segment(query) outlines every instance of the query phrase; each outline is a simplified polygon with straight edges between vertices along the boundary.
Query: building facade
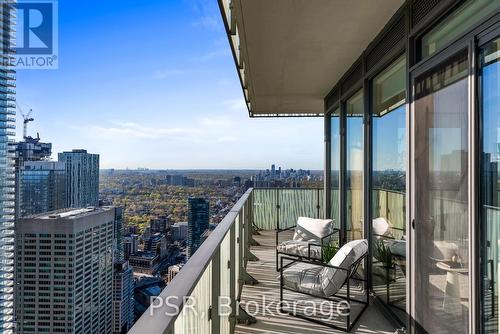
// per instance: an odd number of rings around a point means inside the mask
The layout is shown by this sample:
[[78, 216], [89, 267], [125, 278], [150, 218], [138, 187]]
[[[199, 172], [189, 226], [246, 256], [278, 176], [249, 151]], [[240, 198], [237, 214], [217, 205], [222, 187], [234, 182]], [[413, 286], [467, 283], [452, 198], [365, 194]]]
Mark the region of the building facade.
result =
[[140, 274], [144, 274], [152, 276], [158, 272], [160, 261], [160, 255], [155, 252], [151, 251], [138, 251], [128, 256], [128, 260], [130, 265], [133, 269], [134, 273]]
[[[22, 188], [21, 173], [26, 163], [38, 161], [48, 161], [52, 154], [52, 144], [41, 142], [39, 137], [35, 138], [28, 136], [22, 139], [22, 141], [15, 143], [15, 166], [16, 188], [16, 217], [23, 215], [23, 209], [27, 209], [21, 207], [23, 203], [22, 194], [23, 189]], [[61, 208], [66, 207], [65, 203]]]
[[127, 261], [120, 260], [114, 262], [113, 281], [113, 334], [117, 334], [126, 333], [132, 327], [134, 319], [134, 304], [133, 300], [134, 294], [134, 287], [133, 272], [132, 268]]
[[72, 209], [53, 212], [19, 219], [16, 225], [17, 272], [16, 301], [16, 327], [17, 333], [61, 333], [112, 333], [113, 285], [113, 265], [112, 261], [113, 239], [113, 228], [115, 217], [115, 210], [111, 206], [92, 209]]
[[171, 230], [173, 240], [178, 241], [182, 241], [186, 239], [188, 235], [188, 222], [179, 222], [172, 225]]
[[48, 161], [26, 161], [20, 167], [19, 172], [20, 204], [19, 206], [20, 210], [19, 215], [20, 217], [58, 210], [65, 208], [67, 204], [66, 187], [66, 172], [64, 163]]
[[202, 235], [209, 227], [209, 203], [206, 199], [202, 198], [188, 198], [188, 258], [192, 256], [201, 244], [202, 240]]
[[[16, 108], [15, 101], [15, 72], [8, 62], [0, 64], [0, 183], [0, 242], [2, 249], [0, 256], [0, 274], [2, 278], [0, 282], [0, 333], [13, 333], [14, 311], [14, 291], [14, 255], [13, 251], [14, 243], [15, 197], [14, 151], [11, 145], [14, 137]], [[12, 56], [14, 52], [12, 43], [15, 33], [12, 28], [15, 21], [14, 10], [14, 1], [2, 3], [0, 7], [0, 31], [1, 53], [2, 59]]]
[[77, 208], [91, 206], [98, 206], [99, 202], [99, 155], [95, 154], [90, 154], [85, 150], [74, 150], [69, 152], [63, 152], [58, 154], [58, 160], [65, 163], [67, 179], [67, 189], [66, 191], [68, 199], [67, 204], [68, 207]]

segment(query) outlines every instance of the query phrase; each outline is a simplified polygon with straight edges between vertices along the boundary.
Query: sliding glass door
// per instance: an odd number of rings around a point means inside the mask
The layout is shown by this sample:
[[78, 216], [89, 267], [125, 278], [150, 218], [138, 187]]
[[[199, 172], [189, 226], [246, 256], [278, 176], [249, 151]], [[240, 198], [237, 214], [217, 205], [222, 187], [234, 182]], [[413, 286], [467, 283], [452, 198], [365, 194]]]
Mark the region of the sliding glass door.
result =
[[417, 76], [414, 82], [415, 97], [412, 110], [413, 116], [413, 150], [412, 154], [413, 172], [413, 216], [414, 232], [412, 238], [414, 248], [413, 276], [415, 280], [414, 293], [414, 317], [423, 332], [438, 334], [443, 333], [467, 333], [470, 312], [468, 278], [469, 274], [468, 169], [468, 113], [469, 107], [468, 54], [465, 50]]
[[406, 318], [406, 267], [407, 263], [406, 250], [407, 237], [406, 228], [406, 93], [406, 61], [403, 55], [373, 79], [372, 84], [372, 143], [371, 206], [372, 228], [371, 237], [373, 253], [372, 258], [372, 287], [375, 295], [385, 302], [403, 323]]
[[500, 37], [481, 47], [479, 58], [480, 75], [479, 84], [479, 99], [481, 115], [481, 127], [482, 131], [480, 159], [481, 173], [481, 205], [480, 209], [482, 232], [482, 283], [482, 333], [499, 333], [499, 297], [498, 276], [500, 272], [500, 181], [500, 170], [499, 166], [500, 160]]

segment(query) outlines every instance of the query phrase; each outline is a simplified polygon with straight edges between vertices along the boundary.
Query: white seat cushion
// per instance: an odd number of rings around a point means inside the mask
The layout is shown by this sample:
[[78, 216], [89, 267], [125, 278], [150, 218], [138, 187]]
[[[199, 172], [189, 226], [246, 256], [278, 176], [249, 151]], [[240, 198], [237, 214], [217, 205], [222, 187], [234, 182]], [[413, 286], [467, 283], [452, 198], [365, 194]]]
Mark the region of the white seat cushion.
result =
[[317, 265], [305, 263], [296, 263], [287, 268], [282, 272], [283, 278], [283, 285], [293, 290], [305, 293], [314, 295], [323, 296], [322, 291], [320, 279], [320, 273], [323, 267]]
[[374, 239], [379, 239], [382, 237], [393, 237], [393, 236], [390, 223], [386, 219], [382, 217], [378, 217], [378, 218], [372, 220], [373, 229], [373, 233]]
[[[337, 267], [346, 268], [346, 269], [368, 252], [368, 242], [365, 238], [360, 240], [354, 240], [347, 243], [343, 246], [340, 249], [330, 261], [329, 264]], [[348, 273], [347, 271], [333, 268], [325, 267], [320, 274], [321, 278], [323, 294], [328, 297], [336, 293], [341, 288], [347, 277]]]
[[[346, 280], [348, 271], [325, 267], [318, 265], [302, 263], [297, 263], [287, 268], [282, 271], [284, 285], [296, 291], [302, 292], [321, 297], [329, 297], [335, 294], [342, 286]], [[362, 257], [368, 250], [368, 245], [367, 240], [355, 240], [346, 244], [340, 249], [329, 263], [330, 265], [343, 268], [347, 268]]]
[[[309, 257], [309, 250], [308, 248], [310, 243], [316, 243], [316, 240], [307, 241], [303, 241], [289, 240], [284, 242], [283, 242], [277, 246], [278, 252], [285, 253], [291, 255], [305, 257]], [[310, 245], [310, 258], [321, 259], [321, 248], [318, 243], [317, 245]]]
[[298, 241], [302, 241], [315, 240], [320, 241], [320, 239], [325, 237], [330, 234], [333, 230], [333, 221], [330, 219], [318, 219], [303, 217], [299, 217], [296, 226], [294, 235], [293, 240]]

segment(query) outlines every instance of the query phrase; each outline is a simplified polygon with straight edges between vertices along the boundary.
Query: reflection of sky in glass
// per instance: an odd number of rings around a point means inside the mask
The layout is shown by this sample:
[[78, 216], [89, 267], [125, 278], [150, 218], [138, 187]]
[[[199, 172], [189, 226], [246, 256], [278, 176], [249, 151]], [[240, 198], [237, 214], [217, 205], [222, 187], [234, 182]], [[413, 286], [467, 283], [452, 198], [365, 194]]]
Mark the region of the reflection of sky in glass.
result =
[[483, 84], [483, 98], [484, 132], [484, 139], [483, 144], [485, 153], [490, 153], [492, 161], [499, 161], [500, 137], [500, 62], [496, 62], [483, 68], [483, 74], [482, 78]]
[[340, 168], [340, 117], [332, 117], [331, 120], [331, 165], [332, 171], [338, 171]]
[[430, 110], [433, 110], [431, 127], [428, 129], [430, 158], [429, 165], [431, 171], [442, 172], [463, 172], [463, 161], [467, 161], [468, 135], [467, 136], [468, 114], [468, 99], [467, 95], [468, 87], [468, 83], [466, 77], [422, 99]]
[[405, 144], [405, 105], [403, 105], [380, 117], [373, 117], [373, 171], [379, 171], [390, 170], [401, 171], [405, 171]]
[[347, 120], [347, 170], [354, 171], [362, 171], [363, 167], [363, 121], [362, 117], [348, 117]]

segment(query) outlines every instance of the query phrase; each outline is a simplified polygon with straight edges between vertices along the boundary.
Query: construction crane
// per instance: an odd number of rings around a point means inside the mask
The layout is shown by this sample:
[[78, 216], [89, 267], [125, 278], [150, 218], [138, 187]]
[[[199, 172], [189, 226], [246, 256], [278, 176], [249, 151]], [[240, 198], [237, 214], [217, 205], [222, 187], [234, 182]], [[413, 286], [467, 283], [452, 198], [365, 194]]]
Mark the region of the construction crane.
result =
[[27, 136], [28, 124], [29, 123], [34, 121], [34, 118], [32, 116], [33, 112], [31, 108], [28, 113], [23, 112], [22, 108], [21, 108], [17, 102], [16, 103], [17, 107], [20, 111], [23, 118], [23, 139], [26, 139], [28, 135]]

